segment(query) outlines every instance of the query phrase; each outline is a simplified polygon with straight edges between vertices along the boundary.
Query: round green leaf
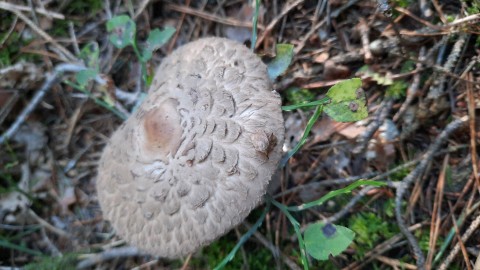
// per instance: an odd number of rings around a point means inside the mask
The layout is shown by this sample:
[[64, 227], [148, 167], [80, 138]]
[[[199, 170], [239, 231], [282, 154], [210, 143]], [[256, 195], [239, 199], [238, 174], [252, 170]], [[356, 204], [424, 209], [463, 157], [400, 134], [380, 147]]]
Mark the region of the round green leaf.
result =
[[85, 64], [88, 68], [91, 68], [97, 70], [99, 69], [99, 47], [97, 42], [93, 41], [85, 45], [80, 52], [79, 58], [82, 59]]
[[361, 88], [362, 82], [360, 78], [353, 78], [338, 83], [330, 88], [326, 95], [330, 100], [329, 104], [324, 105], [324, 110], [330, 117], [339, 122], [349, 122], [362, 120], [368, 116], [368, 112], [366, 104], [366, 100], [364, 92]]
[[328, 260], [330, 255], [336, 256], [348, 248], [348, 247], [353, 241], [355, 234], [352, 230], [342, 226], [330, 224], [325, 224], [318, 222], [319, 223], [312, 224], [304, 231], [304, 241], [307, 252], [314, 258], [318, 260]]
[[110, 34], [109, 39], [115, 47], [121, 49], [129, 45], [134, 43], [135, 36], [136, 30], [136, 25], [134, 21], [130, 17], [126, 15], [122, 15], [114, 17], [107, 22], [107, 30]]
[[270, 62], [269, 62], [267, 66], [268, 68], [268, 74], [270, 79], [273, 80], [279, 76], [286, 71], [290, 64], [292, 60], [293, 56], [293, 50], [294, 46], [290, 44], [277, 44], [276, 47], [276, 55], [274, 59]]
[[96, 70], [90, 68], [88, 69], [82, 70], [78, 72], [77, 72], [75, 76], [76, 80], [81, 87], [85, 87], [88, 83], [88, 82], [92, 80], [96, 77], [98, 73]]
[[151, 31], [146, 41], [145, 46], [143, 52], [143, 59], [141, 59], [145, 62], [151, 59], [153, 51], [154, 51], [161, 47], [162, 46], [172, 37], [176, 30], [174, 27], [167, 26], [162, 30], [161, 30], [157, 28]]

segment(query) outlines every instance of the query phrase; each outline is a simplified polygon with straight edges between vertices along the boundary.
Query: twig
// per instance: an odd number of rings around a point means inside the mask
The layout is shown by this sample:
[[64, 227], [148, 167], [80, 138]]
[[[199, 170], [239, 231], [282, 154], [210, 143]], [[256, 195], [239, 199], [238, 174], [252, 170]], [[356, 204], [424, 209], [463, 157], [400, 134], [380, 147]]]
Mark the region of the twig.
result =
[[394, 8], [399, 12], [404, 14], [419, 22], [432, 29], [438, 30], [442, 30], [446, 28], [447, 27], [442, 26], [438, 26], [431, 23], [421, 18], [420, 18], [405, 8], [399, 7]]
[[431, 215], [430, 229], [429, 242], [429, 249], [427, 254], [426, 263], [426, 268], [431, 269], [433, 258], [436, 251], [436, 246], [440, 229], [441, 217], [441, 208], [443, 199], [446, 174], [447, 174], [447, 168], [449, 159], [449, 155], [446, 155], [443, 163], [441, 172], [438, 178], [432, 214]]
[[[274, 195], [275, 200], [279, 197], [293, 193], [298, 192], [305, 190], [310, 190], [317, 189], [321, 187], [335, 185], [340, 185], [349, 184], [361, 179], [376, 180], [376, 181], [381, 180], [397, 172], [413, 166], [419, 162], [419, 159], [415, 159], [398, 166], [384, 173], [375, 172], [363, 174], [364, 175], [345, 177], [347, 178], [342, 178], [327, 180], [322, 180], [319, 178], [313, 178], [311, 183], [306, 184], [299, 186], [294, 187], [283, 192]], [[393, 184], [392, 187], [396, 187]]]
[[[263, 245], [270, 250], [274, 257], [280, 257], [283, 261], [290, 269], [295, 270], [301, 270], [301, 268], [293, 261], [286, 255], [282, 253], [278, 247], [276, 246], [260, 233], [258, 231], [254, 233], [255, 238]], [[242, 223], [248, 228], [252, 227], [251, 226], [251, 225], [245, 222]]]
[[68, 234], [62, 230], [57, 228], [50, 224], [46, 221], [37, 215], [33, 210], [29, 209], [28, 212], [29, 215], [37, 222], [46, 229], [56, 234], [61, 237], [68, 237]]
[[467, 22], [475, 20], [480, 20], [480, 14], [474, 14], [460, 19], [458, 19], [447, 25], [450, 26], [456, 26], [461, 24]]
[[378, 129], [383, 123], [385, 119], [389, 114], [393, 104], [393, 99], [386, 99], [382, 103], [377, 111], [373, 121], [368, 126], [365, 131], [362, 135], [358, 137], [357, 141], [358, 145], [351, 151], [356, 154], [363, 153], [367, 148], [370, 140]]
[[327, 223], [334, 223], [348, 214], [353, 207], [371, 190], [377, 188], [377, 187], [372, 186], [369, 186], [365, 187], [361, 190], [344, 206], [342, 208], [339, 212], [336, 213], [332, 216], [327, 218], [324, 222]]
[[153, 269], [150, 267], [158, 263], [159, 261], [159, 259], [154, 259], [141, 265], [135, 267], [130, 270], [134, 270], [149, 269]]
[[330, 16], [326, 16], [326, 18], [319, 22], [313, 27], [311, 27], [310, 31], [305, 35], [297, 45], [294, 50], [294, 53], [297, 54], [302, 50], [306, 43], [311, 37], [313, 34], [317, 33], [317, 30], [330, 19], [338, 17], [342, 12], [358, 2], [360, 0], [351, 0], [335, 10], [328, 15]]
[[[201, 11], [191, 8], [179, 5], [169, 3], [165, 5], [165, 9], [169, 9], [188, 14], [192, 15], [208, 20], [216, 22], [222, 24], [240, 27], [252, 28], [253, 26], [252, 22], [246, 21], [241, 21], [236, 19], [220, 17], [215, 15], [210, 14], [206, 12]], [[262, 25], [258, 25], [258, 28], [262, 30], [266, 28]]]
[[189, 254], [183, 264], [182, 268], [179, 270], [187, 270], [188, 268], [188, 266], [192, 256], [192, 254]]
[[452, 213], [453, 228], [454, 227], [456, 235], [458, 240], [457, 244], [459, 245], [462, 252], [467, 269], [468, 270], [472, 270], [470, 264], [468, 256], [468, 253], [462, 240], [460, 236], [460, 232], [458, 227], [456, 223], [455, 217]]
[[3, 47], [4, 44], [9, 38], [15, 29], [16, 26], [18, 21], [18, 16], [15, 16], [13, 21], [9, 29], [0, 42], [0, 48]]
[[[461, 34], [458, 39], [455, 43], [453, 48], [450, 54], [447, 59], [446, 63], [443, 65], [442, 70], [446, 72], [450, 72], [454, 66], [462, 50], [462, 48], [467, 38], [468, 34]], [[445, 86], [446, 78], [443, 74], [440, 79], [435, 81], [430, 88], [428, 92], [427, 97], [429, 99], [435, 100], [443, 94]]]
[[408, 229], [402, 214], [402, 203], [404, 194], [410, 186], [412, 182], [419, 179], [430, 162], [445, 140], [455, 131], [462, 126], [468, 121], [468, 117], [464, 116], [448, 124], [444, 130], [439, 135], [434, 143], [430, 145], [426, 153], [422, 155], [422, 159], [417, 167], [402, 180], [396, 191], [395, 206], [395, 213], [397, 222], [401, 232], [405, 235], [417, 258], [417, 267], [420, 269], [425, 269], [425, 258], [415, 237]]
[[370, 50], [369, 43], [370, 45], [369, 36], [369, 28], [368, 24], [364, 18], [360, 18], [359, 26], [359, 30], [361, 37], [362, 45], [364, 52], [364, 62], [369, 65], [372, 61], [372, 54]]
[[[176, 30], [171, 40], [167, 50], [167, 51], [169, 55], [172, 51], [175, 45], [177, 40], [180, 33], [181, 28], [185, 19], [186, 13], [182, 13], [180, 17], [179, 21], [177, 24]], [[190, 0], [186, 0], [185, 5], [187, 7], [191, 6], [190, 5]]]
[[[478, 188], [480, 192], [480, 180], [478, 166], [477, 150], [476, 143], [476, 130], [475, 123], [476, 119], [475, 110], [475, 100], [473, 86], [472, 84], [467, 82], [466, 84], [467, 96], [468, 112], [469, 116], [470, 138], [471, 156], [472, 160], [473, 176], [475, 180], [477, 185], [477, 190]], [[467, 76], [467, 80], [472, 80], [473, 78], [472, 73], [468, 71]]]
[[280, 14], [273, 19], [264, 30], [257, 40], [255, 47], [255, 49], [259, 49], [258, 48], [265, 38], [273, 29], [280, 20], [295, 7], [304, 2], [304, 0], [296, 0], [296, 1], [287, 6], [282, 10]]
[[135, 13], [135, 16], [134, 14], [133, 18], [135, 21], [138, 17], [145, 9], [151, 0], [143, 0]]
[[128, 257], [141, 256], [146, 255], [144, 252], [135, 247], [120, 247], [122, 248], [117, 248], [104, 251], [98, 254], [95, 254], [81, 261], [77, 264], [77, 269], [85, 269], [106, 261], [118, 258]]
[[[421, 75], [420, 71], [423, 67], [422, 66], [422, 62], [418, 61], [416, 65], [416, 68], [412, 83], [411, 84], [408, 88], [407, 91], [407, 95], [405, 99], [397, 113], [394, 116], [392, 121], [397, 122], [400, 118], [406, 111], [417, 95], [420, 84], [420, 79]], [[424, 60], [425, 52], [425, 47], [422, 47], [419, 54], [419, 59], [423, 61]]]
[[[403, 234], [399, 233], [379, 244], [365, 254], [364, 258], [360, 261], [356, 261], [344, 268], [342, 270], [364, 269], [364, 266], [370, 262], [378, 256], [390, 250], [399, 246], [398, 244], [396, 245], [400, 240], [404, 238]], [[413, 225], [408, 228], [411, 232], [421, 228], [423, 224], [419, 223]]]
[[80, 55], [80, 51], [77, 39], [75, 32], [74, 25], [72, 21], [69, 21], [68, 24], [69, 28], [69, 32], [72, 42], [74, 50], [76, 54], [76, 55]]
[[61, 64], [56, 66], [52, 74], [47, 76], [47, 78], [45, 82], [32, 99], [28, 105], [19, 115], [14, 122], [7, 131], [0, 136], [0, 145], [4, 143], [8, 140], [15, 134], [26, 119], [30, 114], [36, 107], [40, 102], [51, 87], [59, 81], [59, 77], [65, 72], [77, 72], [86, 68], [80, 65], [68, 64]]
[[386, 264], [398, 269], [404, 269], [415, 270], [418, 268], [414, 265], [403, 262], [400, 262], [400, 261], [396, 259], [392, 259], [385, 256], [384, 256], [379, 255], [375, 256], [375, 259]]
[[[461, 240], [462, 242], [466, 242], [473, 233], [477, 231], [477, 230], [480, 225], [480, 213], [471, 224], [465, 233], [462, 235]], [[439, 270], [446, 270], [458, 253], [460, 249], [460, 245], [461, 244], [457, 243], [445, 260], [441, 265], [440, 264]]]
[[53, 44], [53, 46], [57, 48], [60, 52], [62, 52], [67, 59], [65, 60], [75, 61], [76, 57], [72, 54], [64, 47], [61, 45], [49, 35], [44, 31], [40, 28], [32, 21], [22, 13], [18, 10], [11, 7], [7, 5], [7, 6], [3, 5], [5, 6], [0, 6], [0, 8], [4, 9], [13, 13], [16, 15], [27, 24], [39, 35], [47, 41]]
[[51, 241], [46, 233], [44, 228], [43, 227], [40, 231], [42, 238], [43, 241], [47, 247], [50, 252], [50, 255], [54, 257], [59, 257], [63, 256], [62, 254], [56, 246]]
[[[32, 8], [26, 6], [22, 6], [9, 3], [2, 1], [0, 1], [0, 9], [8, 10], [9, 11], [13, 12], [13, 10], [18, 11], [31, 11], [32, 9]], [[43, 9], [44, 8], [34, 8], [33, 10], [37, 13], [40, 14], [45, 15], [52, 18], [64, 20], [66, 18], [63, 14]]]
[[480, 270], [480, 253], [479, 253], [476, 260], [474, 267], [474, 270]]

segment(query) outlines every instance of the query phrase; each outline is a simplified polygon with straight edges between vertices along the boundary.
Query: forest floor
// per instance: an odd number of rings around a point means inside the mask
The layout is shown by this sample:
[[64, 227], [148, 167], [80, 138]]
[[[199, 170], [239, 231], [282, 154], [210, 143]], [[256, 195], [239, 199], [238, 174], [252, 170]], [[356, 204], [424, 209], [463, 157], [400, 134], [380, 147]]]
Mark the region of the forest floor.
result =
[[[361, 186], [349, 193], [338, 196], [321, 205], [294, 215], [302, 228], [319, 221], [345, 226], [356, 232], [353, 242], [343, 253], [324, 262], [308, 257], [310, 269], [480, 269], [480, 179], [477, 145], [480, 140], [480, 1], [436, 0], [361, 1], [357, 0], [262, 0], [259, 10], [256, 54], [274, 56], [276, 43], [294, 44], [294, 56], [291, 66], [273, 83], [286, 105], [321, 99], [331, 86], [344, 79], [361, 77], [368, 103], [369, 118], [353, 123], [337, 123], [324, 114], [314, 125], [306, 143], [275, 176], [269, 188], [270, 195], [284, 205], [298, 205], [312, 201], [361, 179], [384, 181], [383, 187]], [[220, 263], [255, 221], [266, 206], [262, 203], [244, 223], [199, 252], [180, 260], [158, 259], [130, 247], [114, 233], [110, 224], [102, 218], [95, 187], [98, 160], [109, 137], [123, 121], [101, 101], [109, 94], [116, 109], [127, 114], [134, 109], [138, 97], [145, 91], [142, 81], [142, 66], [131, 47], [117, 49], [109, 42], [106, 26], [108, 20], [119, 14], [127, 14], [135, 20], [140, 45], [153, 28], [174, 27], [176, 32], [166, 45], [157, 50], [146, 68], [150, 71], [176, 48], [190, 41], [209, 36], [225, 37], [251, 46], [253, 1], [242, 0], [166, 1], [51, 0], [25, 1], [0, 1], [0, 204], [0, 269], [209, 269]], [[242, 247], [225, 269], [303, 269], [298, 242], [292, 226], [280, 210], [272, 206], [261, 226]], [[83, 47], [93, 41], [99, 44], [99, 71], [108, 85], [89, 84], [83, 93], [65, 81], [75, 79], [75, 69], [65, 64], [77, 63]], [[304, 109], [284, 113], [286, 132], [285, 149], [292, 149], [300, 139], [314, 110]], [[120, 88], [116, 96], [107, 91]]]

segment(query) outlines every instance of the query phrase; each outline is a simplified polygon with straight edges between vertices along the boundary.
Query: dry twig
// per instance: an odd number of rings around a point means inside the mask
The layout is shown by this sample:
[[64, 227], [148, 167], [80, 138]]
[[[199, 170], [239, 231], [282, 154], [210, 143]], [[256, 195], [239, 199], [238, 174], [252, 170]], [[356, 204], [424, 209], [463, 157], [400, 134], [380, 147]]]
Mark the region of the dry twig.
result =
[[425, 258], [414, 235], [409, 231], [403, 218], [401, 206], [404, 194], [414, 181], [418, 181], [426, 168], [433, 158], [435, 153], [449, 136], [455, 131], [466, 123], [469, 117], [464, 116], [448, 124], [438, 137], [434, 143], [430, 145], [426, 153], [422, 155], [422, 159], [417, 167], [402, 180], [396, 191], [395, 206], [395, 214], [398, 225], [401, 231], [406, 237], [416, 256], [417, 264], [418, 269], [425, 269]]
[[[466, 242], [473, 233], [477, 231], [477, 230], [480, 225], [480, 213], [470, 225], [466, 232], [462, 235], [461, 240], [461, 242]], [[441, 265], [440, 264], [439, 270], [447, 270], [449, 266], [458, 253], [460, 249], [460, 245], [461, 244], [457, 243], [450, 253]]]
[[77, 269], [85, 269], [96, 265], [109, 260], [120, 258], [139, 256], [147, 255], [135, 247], [122, 247], [120, 248], [116, 248], [107, 250], [102, 252], [98, 254], [94, 254], [85, 259], [81, 261], [77, 264]]
[[81, 70], [85, 69], [85, 67], [80, 65], [68, 64], [59, 64], [54, 70], [52, 74], [48, 75], [46, 80], [40, 89], [39, 89], [30, 102], [22, 111], [7, 131], [0, 136], [0, 145], [4, 143], [8, 140], [15, 134], [26, 119], [42, 100], [46, 93], [50, 90], [52, 86], [56, 84], [63, 73], [68, 72], [77, 72]]

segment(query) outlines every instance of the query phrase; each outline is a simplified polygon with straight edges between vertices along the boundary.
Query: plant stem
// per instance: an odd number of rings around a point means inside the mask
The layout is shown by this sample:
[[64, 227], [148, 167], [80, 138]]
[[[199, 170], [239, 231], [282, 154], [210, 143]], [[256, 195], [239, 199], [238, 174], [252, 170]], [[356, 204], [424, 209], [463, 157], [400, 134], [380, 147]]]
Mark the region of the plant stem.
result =
[[289, 220], [294, 228], [296, 234], [299, 242], [300, 251], [301, 257], [301, 261], [304, 267], [304, 270], [308, 270], [309, 268], [308, 262], [306, 256], [306, 250], [304, 242], [302, 235], [300, 231], [300, 226], [298, 222], [291, 214], [288, 210], [286, 206], [278, 202], [269, 196], [268, 199], [269, 200], [278, 208], [282, 211]]
[[255, 0], [255, 10], [253, 18], [253, 25], [251, 43], [251, 51], [254, 52], [256, 44], [257, 38], [257, 26], [259, 11], [260, 0]]
[[214, 270], [218, 270], [224, 268], [227, 263], [233, 259], [236, 253], [240, 248], [258, 229], [261, 225], [264, 219], [270, 208], [270, 201], [268, 200], [265, 208], [260, 217], [252, 227], [243, 235], [235, 246], [230, 252], [214, 269]]
[[143, 58], [143, 56], [140, 52], [138, 48], [137, 42], [135, 39], [132, 43], [132, 46], [137, 57], [141, 63], [142, 67], [142, 79], [145, 84], [147, 84], [147, 71], [146, 62]]
[[359, 180], [343, 188], [331, 191], [325, 195], [321, 197], [321, 198], [314, 201], [296, 206], [287, 207], [287, 210], [296, 212], [299, 211], [305, 210], [315, 206], [318, 206], [322, 204], [326, 201], [332, 198], [341, 194], [344, 194], [349, 193], [356, 188], [362, 185], [375, 186], [383, 186], [387, 185], [386, 183], [378, 181], [370, 180]]
[[323, 105], [318, 105], [314, 113], [308, 122], [303, 135], [299, 142], [297, 144], [294, 149], [290, 150], [286, 156], [284, 156], [280, 162], [280, 167], [284, 167], [290, 158], [304, 145], [309, 134], [311, 130], [311, 129], [321, 114], [323, 110]]
[[297, 104], [285, 106], [282, 106], [282, 110], [285, 111], [289, 111], [300, 108], [304, 107], [308, 107], [321, 105], [325, 105], [329, 103], [331, 99], [328, 97], [324, 97], [324, 98], [312, 102]]
[[64, 83], [80, 91], [85, 94], [90, 98], [97, 104], [109, 110], [119, 117], [120, 119], [125, 120], [127, 119], [127, 116], [126, 116], [121, 112], [114, 107], [103, 101], [95, 97], [88, 91], [85, 88], [78, 85], [70, 81], [66, 80], [65, 79]]

